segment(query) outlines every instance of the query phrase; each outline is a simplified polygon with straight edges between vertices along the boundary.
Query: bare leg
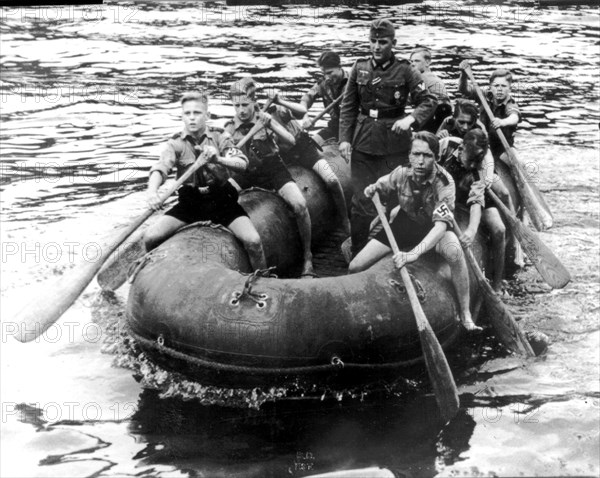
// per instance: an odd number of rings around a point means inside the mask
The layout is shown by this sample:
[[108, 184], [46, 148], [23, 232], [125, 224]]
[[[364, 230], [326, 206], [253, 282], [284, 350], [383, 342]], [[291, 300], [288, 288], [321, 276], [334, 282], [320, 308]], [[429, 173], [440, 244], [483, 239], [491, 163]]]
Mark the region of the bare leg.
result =
[[171, 216], [163, 215], [151, 226], [145, 231], [143, 240], [147, 252], [151, 251], [174, 234], [178, 230], [187, 224], [187, 223]]
[[313, 171], [321, 177], [330, 191], [332, 195], [338, 216], [341, 220], [344, 232], [348, 237], [350, 234], [350, 223], [346, 201], [342, 187], [337, 176], [329, 164], [325, 159], [319, 159], [313, 167]]
[[450, 266], [452, 279], [459, 303], [460, 317], [463, 326], [469, 331], [482, 329], [473, 323], [469, 307], [469, 278], [466, 261], [459, 240], [453, 232], [447, 231], [436, 246], [436, 251], [446, 259]]
[[242, 243], [248, 254], [253, 270], [262, 269], [267, 269], [267, 264], [262, 245], [261, 239], [255, 227], [247, 216], [240, 216], [232, 221], [227, 227]]
[[366, 245], [356, 256], [349, 265], [348, 273], [351, 274], [360, 272], [367, 269], [383, 257], [391, 252], [391, 248], [387, 246], [375, 239], [371, 239]]
[[[492, 190], [498, 197], [509, 209], [512, 213], [516, 215], [516, 211], [512, 199], [508, 190], [500, 178], [496, 174], [493, 181], [491, 188]], [[514, 245], [514, 261], [517, 266], [522, 267], [524, 266], [524, 259], [522, 250], [520, 245], [517, 239], [513, 235], [512, 242]]]
[[281, 187], [278, 192], [279, 194], [293, 210], [295, 215], [303, 248], [303, 262], [302, 275], [309, 275], [314, 274], [314, 270], [312, 262], [311, 241], [311, 222], [305, 199], [295, 182], [288, 182]]
[[496, 292], [501, 292], [502, 286], [502, 281], [504, 273], [504, 268], [506, 241], [505, 237], [506, 229], [498, 211], [496, 208], [488, 208], [483, 211], [483, 221], [490, 232], [492, 247], [493, 272], [492, 287]]

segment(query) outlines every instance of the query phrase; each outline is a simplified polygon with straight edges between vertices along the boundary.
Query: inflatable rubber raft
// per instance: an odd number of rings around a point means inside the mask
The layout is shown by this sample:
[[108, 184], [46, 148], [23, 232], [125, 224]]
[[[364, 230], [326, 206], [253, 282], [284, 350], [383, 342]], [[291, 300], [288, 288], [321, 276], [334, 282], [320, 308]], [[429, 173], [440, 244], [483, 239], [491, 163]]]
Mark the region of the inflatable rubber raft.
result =
[[[143, 258], [134, 273], [128, 301], [127, 318], [131, 333], [145, 353], [158, 364], [202, 383], [227, 387], [249, 387], [307, 382], [334, 387], [343, 387], [399, 377], [399, 369], [422, 362], [421, 349], [414, 317], [402, 281], [389, 256], [366, 271], [356, 274], [310, 279], [282, 278], [297, 273], [301, 258], [300, 240], [292, 213], [276, 194], [258, 188], [241, 192], [240, 201], [261, 235], [269, 265], [277, 265], [277, 278], [266, 272], [252, 274], [245, 250], [227, 229], [207, 224], [189, 225]], [[462, 330], [457, 318], [458, 307], [448, 265], [435, 253], [429, 253], [409, 267], [425, 313], [444, 348], [450, 347]], [[324, 185], [312, 171], [292, 167], [291, 172], [306, 198], [313, 223], [313, 243], [317, 244], [336, 227], [334, 208]], [[348, 180], [347, 165], [330, 150], [327, 157], [345, 185]]]

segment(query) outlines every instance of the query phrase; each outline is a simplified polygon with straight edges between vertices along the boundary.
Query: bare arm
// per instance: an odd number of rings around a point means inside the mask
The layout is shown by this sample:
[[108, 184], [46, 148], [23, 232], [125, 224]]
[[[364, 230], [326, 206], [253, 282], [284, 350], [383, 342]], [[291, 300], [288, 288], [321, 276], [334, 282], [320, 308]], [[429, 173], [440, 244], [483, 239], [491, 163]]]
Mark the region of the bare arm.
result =
[[292, 146], [295, 145], [295, 139], [292, 134], [287, 131], [283, 126], [276, 121], [271, 118], [271, 114], [260, 112], [258, 115], [258, 119], [264, 124], [265, 128], [268, 127], [283, 141], [287, 143]]
[[159, 187], [163, 184], [164, 181], [163, 174], [159, 171], [156, 170], [151, 172], [149, 178], [147, 188], [147, 202], [149, 207], [155, 211], [161, 209], [160, 198], [158, 195], [158, 191]]
[[274, 96], [274, 103], [289, 109], [293, 113], [296, 118], [301, 118], [307, 114], [307, 109], [301, 102], [300, 104], [292, 102], [283, 98], [277, 93]]

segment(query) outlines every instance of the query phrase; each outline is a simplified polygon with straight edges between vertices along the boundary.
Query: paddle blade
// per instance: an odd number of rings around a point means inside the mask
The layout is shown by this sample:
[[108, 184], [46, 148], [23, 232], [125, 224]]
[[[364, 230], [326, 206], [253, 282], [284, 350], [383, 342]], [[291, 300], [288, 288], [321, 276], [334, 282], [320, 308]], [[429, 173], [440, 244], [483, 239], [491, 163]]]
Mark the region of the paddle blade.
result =
[[427, 320], [426, 326], [418, 329], [421, 341], [422, 349], [428, 373], [441, 414], [445, 422], [447, 422], [454, 418], [459, 411], [460, 405], [457, 388], [443, 350]]
[[508, 156], [510, 169], [518, 190], [520, 196], [526, 210], [530, 217], [535, 228], [539, 231], [543, 231], [552, 227], [553, 223], [553, 217], [541, 193], [533, 183], [527, 180], [527, 176], [521, 163], [512, 152]]
[[494, 291], [489, 284], [475, 260], [470, 250], [466, 250], [467, 259], [473, 271], [489, 315], [490, 322], [498, 338], [509, 351], [527, 356], [533, 356], [535, 355], [529, 343], [512, 315], [500, 298]]
[[28, 294], [31, 298], [31, 302], [25, 304], [12, 320], [16, 324], [17, 330], [16, 339], [21, 342], [29, 342], [41, 335], [65, 313], [92, 280], [103, 263], [99, 260], [89, 262], [82, 262], [72, 269], [66, 271], [64, 276], [55, 282], [34, 288]]
[[561, 262], [536, 234], [524, 225], [518, 220], [510, 221], [511, 228], [513, 233], [521, 245], [526, 255], [531, 261], [545, 281], [553, 288], [563, 288], [570, 282], [571, 278], [570, 274]]
[[536, 233], [527, 228], [522, 222], [515, 217], [512, 213], [493, 192], [489, 191], [489, 196], [492, 200], [502, 215], [505, 221], [529, 258], [544, 280], [553, 288], [562, 288], [566, 286], [571, 279], [570, 274], [561, 262], [543, 242]]
[[[427, 370], [442, 417], [446, 422], [450, 421], [458, 412], [460, 405], [457, 388], [450, 368], [443, 350], [425, 315], [407, 270], [404, 266], [400, 271], [415, 317]], [[381, 219], [387, 224], [386, 219]]]

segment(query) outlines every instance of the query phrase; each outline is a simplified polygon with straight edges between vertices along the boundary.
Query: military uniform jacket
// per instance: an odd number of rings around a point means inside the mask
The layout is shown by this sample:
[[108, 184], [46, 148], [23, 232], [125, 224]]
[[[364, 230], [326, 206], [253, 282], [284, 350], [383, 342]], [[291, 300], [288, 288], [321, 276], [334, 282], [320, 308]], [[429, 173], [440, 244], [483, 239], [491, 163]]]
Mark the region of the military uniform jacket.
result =
[[[242, 148], [243, 153], [248, 157], [248, 173], [254, 173], [261, 169], [264, 157], [279, 155], [279, 149], [274, 137], [276, 135], [271, 131], [262, 127], [253, 137], [252, 140], [248, 141]], [[254, 119], [246, 123], [241, 122], [237, 117], [226, 123], [224, 127], [226, 133], [230, 134], [235, 144], [245, 137], [257, 120], [256, 115]]]
[[414, 172], [411, 166], [399, 166], [389, 174], [378, 179], [376, 184], [378, 188], [384, 195], [397, 194], [399, 206], [413, 221], [425, 225], [440, 221], [452, 226], [451, 216], [444, 215], [443, 211], [448, 210], [453, 211], [455, 206], [455, 184], [449, 173], [440, 166], [435, 163], [431, 174], [422, 184], [417, 182], [414, 177]]
[[379, 65], [371, 58], [357, 60], [352, 69], [345, 89], [340, 112], [340, 125], [339, 136], [340, 142], [350, 142], [355, 150], [372, 155], [385, 155], [407, 150], [407, 135], [399, 135], [392, 132], [391, 128], [395, 121], [406, 116], [404, 111], [409, 95], [414, 108], [412, 114], [416, 121], [416, 126], [424, 124], [433, 114], [438, 103], [436, 96], [423, 89], [421, 75], [411, 67], [408, 61], [396, 59], [393, 55], [386, 63]]
[[[231, 135], [208, 130], [197, 140], [185, 131], [175, 134], [166, 142], [161, 151], [160, 158], [151, 168], [150, 172], [159, 171], [165, 180], [173, 167], [177, 166], [177, 178], [181, 177], [184, 173], [196, 160], [200, 153], [194, 146], [212, 146], [216, 148], [221, 156], [228, 155], [238, 158], [247, 164], [247, 158], [239, 149], [235, 148]], [[206, 163], [196, 173], [186, 180], [185, 184], [197, 187], [211, 186], [209, 187], [222, 186], [229, 177], [229, 169], [220, 164]]]

